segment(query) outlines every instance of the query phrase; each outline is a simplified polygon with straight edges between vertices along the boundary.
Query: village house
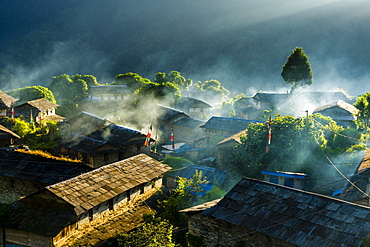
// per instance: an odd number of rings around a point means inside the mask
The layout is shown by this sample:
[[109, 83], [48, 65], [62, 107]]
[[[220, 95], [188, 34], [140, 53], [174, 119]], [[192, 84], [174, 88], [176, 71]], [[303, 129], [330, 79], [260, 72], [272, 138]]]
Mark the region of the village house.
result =
[[[162, 175], [172, 168], [155, 160], [144, 154], [141, 154], [118, 162], [116, 162], [102, 167], [56, 184], [51, 185], [33, 194], [19, 200], [12, 204], [2, 216], [0, 220], [0, 225], [2, 229], [2, 235], [0, 243], [7, 245], [47, 247], [73, 245], [72, 236], [81, 230], [79, 236], [84, 237], [83, 232], [88, 231], [89, 227], [94, 228], [100, 225], [109, 225], [116, 215], [111, 213], [123, 211], [123, 214], [127, 213], [129, 208], [137, 202], [148, 198], [156, 192], [162, 185]], [[95, 246], [98, 243], [103, 244], [105, 239], [96, 239], [95, 236], [90, 236], [90, 242], [84, 244]], [[112, 237], [112, 233], [104, 236]], [[115, 231], [120, 232], [121, 228]]]
[[199, 126], [204, 130], [207, 145], [214, 145], [225, 138], [229, 137], [242, 131], [248, 128], [249, 124], [254, 123], [261, 123], [265, 121], [250, 120], [231, 118], [221, 117], [217, 117], [213, 116], [203, 125]]
[[355, 107], [353, 105], [341, 100], [339, 100], [325, 105], [317, 108], [313, 111], [313, 115], [315, 113], [319, 113], [324, 116], [331, 117], [337, 124], [342, 126], [345, 127], [355, 127], [355, 123], [353, 122], [357, 119], [356, 114], [360, 111]]
[[322, 247], [335, 246], [368, 246], [370, 229], [370, 208], [354, 204], [341, 200], [272, 183], [246, 178], [242, 178], [221, 200], [200, 207], [187, 209], [180, 211], [189, 214], [189, 235], [199, 239], [206, 246], [309, 246], [318, 246]]
[[56, 114], [55, 113], [55, 109], [58, 105], [51, 102], [43, 98], [39, 98], [41, 99], [31, 100], [33, 101], [28, 101], [15, 107], [14, 111], [15, 117], [20, 117], [27, 122], [34, 121], [40, 122], [41, 121], [52, 121], [59, 122], [65, 119], [65, 118]]
[[99, 86], [90, 86], [89, 89], [89, 99], [93, 100], [104, 101], [120, 101], [128, 98], [132, 93], [127, 87], [127, 85], [101, 85]]
[[316, 108], [335, 101], [341, 100], [348, 103], [351, 103], [351, 99], [350, 99], [342, 92], [337, 91], [329, 92], [331, 91], [325, 92], [316, 91], [312, 92], [306, 91], [298, 92], [300, 91], [296, 91], [292, 93], [287, 92], [285, 93], [256, 93], [252, 98], [254, 99], [256, 107], [261, 111], [266, 110], [270, 110], [274, 113], [279, 113], [285, 115], [292, 115], [294, 116], [303, 114], [307, 109], [310, 113]]
[[221, 168], [225, 167], [230, 159], [230, 156], [232, 152], [232, 150], [236, 145], [241, 144], [240, 137], [246, 133], [245, 129], [243, 131], [226, 138], [219, 142], [215, 145], [215, 155], [217, 166]]
[[370, 206], [370, 196], [369, 198], [370, 192], [370, 149], [368, 148], [365, 152], [363, 157], [358, 167], [354, 173], [350, 178], [350, 183], [347, 183], [342, 190], [340, 197], [343, 201], [344, 200], [361, 205]]
[[205, 102], [201, 100], [190, 97], [182, 97], [176, 104], [176, 108], [185, 112], [186, 113], [191, 117], [199, 119], [208, 119], [212, 106]]
[[[108, 126], [87, 136], [80, 135], [76, 133], [71, 133], [68, 138], [64, 138], [65, 141], [61, 143], [59, 150], [60, 153], [74, 158], [83, 160], [88, 165], [94, 168], [100, 167], [107, 164], [142, 153], [148, 153], [149, 155], [150, 150], [144, 147], [145, 135], [137, 131], [120, 126], [108, 125]], [[112, 132], [108, 132], [110, 128]], [[114, 133], [115, 130], [119, 130], [118, 131]]]
[[0, 92], [0, 117], [7, 117], [5, 116], [11, 117], [11, 108], [14, 103], [17, 99], [1, 91]]
[[91, 168], [80, 162], [61, 161], [54, 158], [47, 158], [39, 155], [22, 153], [13, 148], [0, 148], [0, 155], [1, 159], [0, 164], [0, 203], [10, 203], [23, 196], [29, 195], [45, 187], [68, 179], [78, 175], [92, 170]]
[[16, 142], [15, 141], [20, 139], [20, 137], [15, 133], [9, 129], [1, 125], [0, 126], [0, 147], [3, 147], [12, 145]]
[[[154, 110], [154, 111], [158, 113], [158, 117], [154, 125], [158, 129], [161, 134], [162, 135], [158, 137], [159, 139], [160, 144], [165, 144], [170, 142], [171, 131], [173, 127], [173, 124], [178, 121], [185, 118], [189, 118], [191, 117], [184, 112], [170, 107], [169, 107], [157, 104]], [[177, 135], [175, 132], [175, 138], [177, 143]]]
[[256, 104], [252, 97], [242, 97], [234, 102], [234, 106], [235, 112], [237, 118], [246, 119], [259, 119], [261, 113], [256, 105]]
[[299, 173], [287, 172], [277, 171], [273, 171], [263, 170], [262, 173], [264, 176], [264, 181], [271, 182], [271, 183], [283, 185], [289, 187], [300, 189], [304, 189], [307, 187], [305, 183], [305, 180], [307, 176], [307, 174]]
[[193, 144], [194, 140], [199, 139], [200, 136], [203, 136], [203, 132], [201, 128], [199, 127], [204, 124], [205, 124], [205, 121], [200, 120], [189, 117], [185, 117], [177, 121], [173, 122], [173, 126], [176, 140], [176, 142], [183, 142], [188, 144], [191, 145]]

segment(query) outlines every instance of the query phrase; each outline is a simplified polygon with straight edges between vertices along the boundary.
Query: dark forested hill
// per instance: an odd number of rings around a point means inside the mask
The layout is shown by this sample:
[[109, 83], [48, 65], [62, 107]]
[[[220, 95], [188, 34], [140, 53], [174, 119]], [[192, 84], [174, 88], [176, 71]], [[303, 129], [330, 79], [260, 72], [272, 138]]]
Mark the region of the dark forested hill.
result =
[[[50, 82], [53, 75], [78, 73], [95, 75], [103, 83], [113, 80], [115, 75], [131, 71], [151, 79], [157, 71], [167, 72], [177, 70], [186, 77], [195, 80], [219, 79], [228, 89], [249, 94], [254, 90], [275, 90], [288, 87], [280, 75], [281, 69], [287, 58], [296, 46], [301, 46], [309, 58], [313, 72], [315, 89], [321, 88], [330, 89], [341, 87], [354, 94], [370, 90], [369, 86], [370, 48], [368, 41], [370, 37], [370, 30], [367, 26], [370, 18], [370, 2], [365, 0], [343, 1], [328, 0], [324, 1], [303, 1], [285, 0], [281, 1], [267, 0], [258, 1], [248, 0], [214, 0], [210, 1], [188, 0], [184, 1], [152, 0], [109, 0], [31, 1], [21, 0], [13, 1], [8, 0], [0, 2], [0, 68], [8, 71], [18, 77], [17, 82], [22, 81], [29, 84], [44, 84]], [[358, 87], [361, 82], [366, 86]]]

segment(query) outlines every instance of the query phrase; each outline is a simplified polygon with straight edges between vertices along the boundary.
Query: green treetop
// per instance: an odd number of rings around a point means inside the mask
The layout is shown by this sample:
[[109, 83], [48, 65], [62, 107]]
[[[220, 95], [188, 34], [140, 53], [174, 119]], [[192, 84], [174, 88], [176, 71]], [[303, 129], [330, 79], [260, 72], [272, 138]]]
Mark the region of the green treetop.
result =
[[283, 67], [281, 74], [284, 80], [288, 83], [292, 85], [292, 90], [298, 87], [302, 87], [309, 86], [313, 83], [313, 79], [311, 67], [308, 61], [308, 56], [304, 52], [301, 47], [298, 47], [293, 50], [291, 55], [288, 57], [287, 61]]

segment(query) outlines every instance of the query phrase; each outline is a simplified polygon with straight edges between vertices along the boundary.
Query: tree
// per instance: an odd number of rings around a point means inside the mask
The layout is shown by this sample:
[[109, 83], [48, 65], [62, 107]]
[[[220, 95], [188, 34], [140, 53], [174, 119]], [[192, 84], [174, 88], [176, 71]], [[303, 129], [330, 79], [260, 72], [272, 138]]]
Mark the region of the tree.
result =
[[57, 103], [52, 92], [48, 88], [41, 86], [30, 86], [28, 87], [20, 88], [9, 92], [8, 94], [16, 98], [21, 102], [25, 102], [37, 99], [44, 98], [48, 100], [53, 103]]
[[368, 92], [360, 96], [354, 104], [354, 105], [359, 111], [356, 116], [357, 116], [356, 125], [360, 128], [362, 128], [366, 130], [369, 128], [370, 120], [370, 92]]
[[171, 83], [167, 82], [163, 83], [147, 82], [143, 83], [141, 87], [137, 89], [136, 94], [141, 97], [141, 101], [143, 99], [154, 99], [152, 98], [159, 100], [169, 100], [174, 102], [180, 98], [181, 98], [181, 93], [178, 87], [175, 85]]
[[81, 75], [76, 75], [71, 77], [66, 74], [62, 74], [56, 77], [54, 76], [48, 88], [53, 92], [55, 97], [57, 101], [63, 104], [63, 100], [71, 101], [75, 103], [79, 102], [87, 97], [87, 93], [88, 87], [86, 81], [83, 80]]
[[86, 82], [86, 83], [88, 87], [92, 86], [96, 86], [100, 85], [97, 80], [97, 78], [91, 75], [82, 75], [76, 74], [71, 77], [72, 80], [75, 81], [79, 79], [80, 79]]
[[309, 86], [313, 83], [313, 78], [310, 64], [308, 61], [308, 56], [304, 52], [301, 47], [298, 47], [293, 50], [291, 55], [288, 58], [285, 64], [282, 69], [281, 75], [286, 82], [292, 85], [292, 90], [298, 87], [302, 87]]
[[198, 90], [203, 91], [207, 91], [211, 93], [212, 95], [222, 97], [220, 98], [225, 98], [230, 92], [220, 84], [222, 83], [217, 80], [212, 79], [212, 80], [205, 81], [203, 82], [199, 81], [194, 85]]
[[168, 74], [162, 72], [158, 72], [155, 76], [155, 80], [153, 80], [157, 83], [167, 83], [167, 82], [171, 83], [175, 85], [181, 90], [187, 90], [192, 84], [192, 80], [190, 79], [188, 79], [181, 75], [180, 72], [176, 71], [172, 71]]
[[145, 215], [143, 216], [145, 223], [132, 231], [131, 232], [119, 234], [117, 235], [118, 245], [121, 246], [155, 247], [159, 246], [168, 247], [174, 247], [175, 245], [172, 240], [172, 235], [174, 228], [167, 220], [163, 220], [160, 218], [156, 218], [152, 215]]
[[145, 83], [150, 83], [150, 80], [142, 77], [136, 73], [128, 72], [129, 73], [121, 74], [117, 75], [114, 82], [113, 81], [112, 85], [127, 85], [128, 88], [133, 91], [133, 92], [139, 88]]

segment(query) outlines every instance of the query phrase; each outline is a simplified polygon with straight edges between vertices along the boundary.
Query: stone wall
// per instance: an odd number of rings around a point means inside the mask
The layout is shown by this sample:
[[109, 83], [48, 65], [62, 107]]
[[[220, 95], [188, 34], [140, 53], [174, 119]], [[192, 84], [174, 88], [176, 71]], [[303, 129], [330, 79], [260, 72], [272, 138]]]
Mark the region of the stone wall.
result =
[[17, 200], [21, 197], [24, 196], [29, 195], [43, 188], [44, 187], [43, 185], [38, 183], [20, 179], [16, 178], [8, 177], [4, 176], [0, 176], [0, 203], [7, 204], [9, 204]]
[[6, 244], [10, 244], [24, 246], [28, 246], [47, 247], [51, 247], [53, 246], [52, 239], [47, 237], [45, 237], [27, 232], [9, 229], [5, 229], [5, 242]]
[[189, 226], [189, 234], [196, 236], [201, 238], [205, 246], [216, 246], [220, 247], [241, 246], [249, 247], [260, 246], [285, 247], [292, 247], [297, 246], [278, 239], [270, 237], [264, 234], [258, 232], [254, 232], [242, 227], [232, 224], [226, 222], [221, 220], [197, 214], [190, 217], [188, 222]]

